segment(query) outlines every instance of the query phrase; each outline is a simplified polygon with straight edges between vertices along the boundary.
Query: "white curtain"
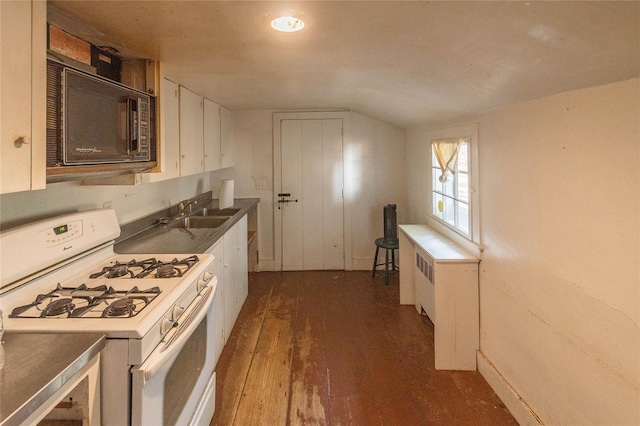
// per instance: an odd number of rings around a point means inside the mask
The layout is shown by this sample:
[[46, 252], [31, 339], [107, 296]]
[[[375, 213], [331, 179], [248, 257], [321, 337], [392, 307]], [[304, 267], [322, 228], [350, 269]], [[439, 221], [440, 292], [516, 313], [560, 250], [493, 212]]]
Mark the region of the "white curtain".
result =
[[436, 157], [442, 172], [439, 178], [439, 182], [447, 182], [453, 174], [455, 174], [457, 167], [458, 149], [461, 143], [465, 141], [465, 138], [451, 138], [449, 139], [431, 140], [433, 151]]

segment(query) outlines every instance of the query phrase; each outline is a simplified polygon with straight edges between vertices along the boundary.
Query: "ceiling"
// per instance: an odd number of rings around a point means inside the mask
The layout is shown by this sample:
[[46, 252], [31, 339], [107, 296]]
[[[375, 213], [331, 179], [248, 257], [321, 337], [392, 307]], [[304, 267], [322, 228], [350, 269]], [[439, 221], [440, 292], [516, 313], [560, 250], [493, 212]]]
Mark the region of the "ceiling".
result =
[[[436, 124], [473, 115], [480, 112], [564, 91], [610, 83], [640, 76], [640, 1], [543, 1], [300, 1], [296, 2], [244, 1], [49, 1], [50, 9], [60, 16], [79, 18], [83, 24], [74, 23], [74, 34], [84, 39], [117, 48], [121, 54], [162, 60], [169, 78], [233, 110], [293, 110], [348, 109], [403, 127], [421, 124]], [[267, 15], [291, 9], [303, 13], [307, 26], [299, 33], [277, 33], [269, 28]]]

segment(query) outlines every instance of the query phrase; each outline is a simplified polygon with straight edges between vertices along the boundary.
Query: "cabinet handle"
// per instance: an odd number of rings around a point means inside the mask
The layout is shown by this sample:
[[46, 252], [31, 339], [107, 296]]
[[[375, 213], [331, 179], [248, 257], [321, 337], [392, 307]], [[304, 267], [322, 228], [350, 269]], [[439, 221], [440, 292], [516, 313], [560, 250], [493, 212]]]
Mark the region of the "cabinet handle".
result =
[[14, 145], [16, 148], [20, 148], [22, 145], [31, 143], [30, 142], [30, 139], [26, 136], [20, 136], [14, 141]]

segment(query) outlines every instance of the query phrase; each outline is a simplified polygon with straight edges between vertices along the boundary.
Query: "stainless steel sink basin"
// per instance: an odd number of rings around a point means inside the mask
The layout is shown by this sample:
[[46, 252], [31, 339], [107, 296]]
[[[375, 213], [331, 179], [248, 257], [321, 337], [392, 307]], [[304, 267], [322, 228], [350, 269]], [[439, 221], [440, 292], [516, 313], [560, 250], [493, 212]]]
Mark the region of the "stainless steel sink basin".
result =
[[240, 209], [234, 208], [229, 208], [221, 210], [217, 208], [204, 208], [191, 214], [191, 217], [200, 217], [204, 216], [209, 217], [224, 217], [228, 218], [234, 215], [240, 211]]
[[225, 223], [230, 217], [208, 216], [189, 216], [173, 222], [168, 227], [175, 228], [185, 228], [189, 229], [200, 228], [215, 228], [219, 227]]

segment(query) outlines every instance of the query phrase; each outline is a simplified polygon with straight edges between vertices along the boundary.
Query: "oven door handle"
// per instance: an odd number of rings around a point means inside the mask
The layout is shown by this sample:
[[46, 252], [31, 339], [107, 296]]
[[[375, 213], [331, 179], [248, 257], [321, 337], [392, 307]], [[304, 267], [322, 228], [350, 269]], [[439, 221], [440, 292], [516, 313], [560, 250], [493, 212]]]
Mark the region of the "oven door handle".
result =
[[213, 301], [213, 290], [216, 284], [217, 278], [213, 277], [213, 286], [207, 285], [198, 295], [179, 319], [174, 327], [167, 334], [156, 348], [142, 365], [137, 369], [139, 374], [143, 375], [145, 382], [150, 380], [168, 362], [182, 349], [194, 331], [201, 322], [207, 313]]

